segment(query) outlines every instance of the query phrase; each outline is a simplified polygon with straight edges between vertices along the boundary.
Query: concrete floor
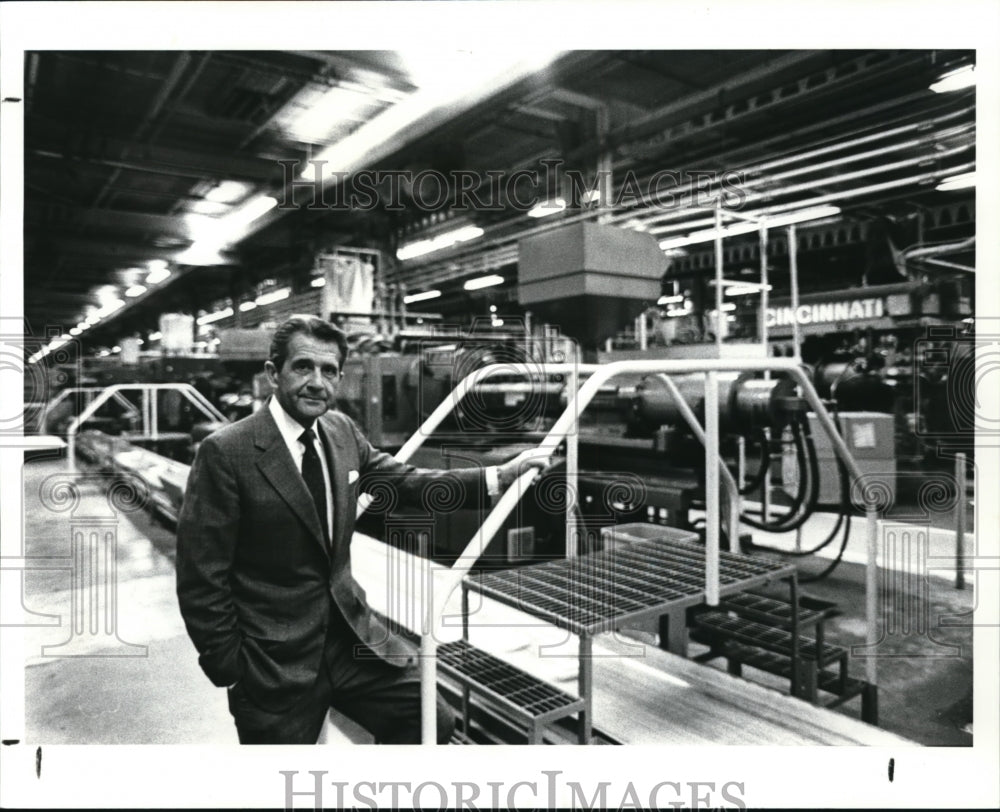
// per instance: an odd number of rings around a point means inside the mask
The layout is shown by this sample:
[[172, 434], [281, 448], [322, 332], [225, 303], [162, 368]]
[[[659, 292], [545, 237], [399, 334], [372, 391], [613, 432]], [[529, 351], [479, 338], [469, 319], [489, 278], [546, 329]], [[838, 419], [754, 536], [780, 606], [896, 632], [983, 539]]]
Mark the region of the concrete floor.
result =
[[[152, 524], [143, 513], [134, 520], [123, 514], [115, 524], [118, 538], [117, 607], [116, 634], [71, 634], [71, 569], [28, 570], [24, 575], [25, 608], [35, 612], [54, 615], [62, 620], [59, 626], [37, 626], [26, 629], [26, 686], [25, 699], [26, 739], [30, 742], [131, 744], [135, 743], [222, 744], [237, 741], [223, 691], [213, 687], [200, 671], [196, 653], [184, 629], [174, 592], [173, 533]], [[65, 461], [39, 461], [25, 464], [25, 553], [30, 557], [63, 558], [70, 564], [70, 524], [75, 516], [37, 508], [39, 487], [48, 476], [65, 469]], [[83, 484], [81, 506], [104, 504], [99, 481]], [[56, 648], [43, 654], [43, 646], [59, 646], [72, 640], [77, 645], [71, 658]], [[118, 640], [144, 648], [126, 649]]]
[[[27, 463], [23, 472], [26, 490], [25, 555], [47, 559], [45, 568], [24, 573], [24, 605], [28, 610], [61, 618], [60, 624], [30, 626], [26, 635], [26, 739], [33, 743], [105, 743], [224, 744], [237, 742], [223, 690], [214, 688], [201, 672], [178, 611], [174, 591], [174, 533], [154, 522], [144, 513], [118, 516], [117, 620], [100, 632], [71, 635], [70, 529], [74, 522], [96, 520], [81, 516], [82, 508], [68, 514], [39, 508], [39, 488], [48, 476], [65, 470], [65, 461], [45, 460]], [[931, 633], [891, 635], [880, 652], [880, 724], [888, 730], [928, 745], [970, 745], [972, 673], [971, 629], [935, 628]], [[828, 639], [843, 644], [864, 641], [862, 566], [846, 562], [828, 580], [807, 586], [807, 593], [837, 601], [845, 612], [828, 625]], [[941, 615], [958, 615], [972, 609], [972, 590], [955, 591], [947, 577], [923, 579], [930, 585], [921, 606], [934, 626]], [[100, 480], [82, 485], [83, 505], [106, 505]], [[327, 729], [326, 740], [366, 741], [362, 731]], [[57, 646], [73, 641], [75, 657], [62, 656], [69, 650], [56, 648], [43, 653], [43, 646]], [[816, 527], [808, 530], [802, 544], [824, 529], [822, 516]], [[857, 699], [841, 711], [859, 717]], [[859, 660], [851, 664], [852, 674], [863, 675], [863, 664]], [[944, 657], [941, 643], [961, 647]], [[806, 563], [802, 571], [819, 568], [815, 562]]]

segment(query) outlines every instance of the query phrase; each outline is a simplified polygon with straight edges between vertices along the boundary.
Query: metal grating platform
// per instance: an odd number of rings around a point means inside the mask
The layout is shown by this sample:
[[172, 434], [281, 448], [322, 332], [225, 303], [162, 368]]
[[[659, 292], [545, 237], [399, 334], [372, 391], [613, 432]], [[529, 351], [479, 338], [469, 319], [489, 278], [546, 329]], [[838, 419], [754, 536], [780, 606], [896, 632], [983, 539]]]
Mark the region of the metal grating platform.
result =
[[[792, 636], [788, 631], [741, 618], [733, 617], [721, 612], [709, 611], [697, 615], [694, 620], [696, 628], [709, 636], [720, 635], [747, 645], [759, 647], [786, 656], [792, 656]], [[846, 658], [846, 650], [840, 647], [827, 644], [820, 644], [808, 638], [799, 637], [799, 656], [823, 666], [842, 661]]]
[[[720, 604], [720, 608], [730, 609], [746, 619], [784, 628], [790, 628], [792, 621], [792, 607], [790, 603], [767, 596], [749, 592], [742, 592], [726, 597]], [[811, 610], [800, 605], [797, 618], [800, 627], [814, 625], [826, 619], [828, 612], [824, 610]]]
[[[661, 539], [653, 539], [618, 546], [574, 559], [547, 562], [514, 570], [470, 575], [465, 580], [467, 587], [578, 634], [590, 635], [614, 629], [618, 624], [631, 620], [660, 614], [669, 608], [695, 605], [703, 601], [705, 581], [705, 548], [697, 544]], [[720, 551], [719, 584], [724, 595], [795, 574], [793, 565]]]
[[549, 720], [578, 712], [583, 708], [583, 700], [567, 693], [509, 664], [463, 640], [459, 640], [438, 647], [439, 666], [444, 671], [457, 680], [523, 716], [535, 720]]

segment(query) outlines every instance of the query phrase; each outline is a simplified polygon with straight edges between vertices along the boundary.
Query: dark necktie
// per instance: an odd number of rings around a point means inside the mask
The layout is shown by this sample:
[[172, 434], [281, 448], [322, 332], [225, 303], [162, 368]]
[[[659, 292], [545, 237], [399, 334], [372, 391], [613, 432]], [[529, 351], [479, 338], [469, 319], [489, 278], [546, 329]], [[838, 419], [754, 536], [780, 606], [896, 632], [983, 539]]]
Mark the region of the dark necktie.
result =
[[316, 437], [312, 430], [308, 429], [301, 434], [299, 438], [305, 448], [302, 463], [302, 475], [306, 485], [312, 496], [319, 517], [324, 539], [329, 543], [326, 492], [321, 462], [315, 447], [315, 441]]

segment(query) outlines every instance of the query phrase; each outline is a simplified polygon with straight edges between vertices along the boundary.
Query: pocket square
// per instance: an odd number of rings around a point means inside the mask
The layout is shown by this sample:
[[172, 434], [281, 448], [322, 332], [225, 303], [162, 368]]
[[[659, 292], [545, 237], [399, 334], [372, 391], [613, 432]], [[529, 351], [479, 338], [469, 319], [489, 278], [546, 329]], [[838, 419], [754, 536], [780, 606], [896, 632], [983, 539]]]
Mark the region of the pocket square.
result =
[[354, 483], [358, 480], [359, 476], [359, 471], [351, 469], [348, 473], [348, 483], [349, 485]]

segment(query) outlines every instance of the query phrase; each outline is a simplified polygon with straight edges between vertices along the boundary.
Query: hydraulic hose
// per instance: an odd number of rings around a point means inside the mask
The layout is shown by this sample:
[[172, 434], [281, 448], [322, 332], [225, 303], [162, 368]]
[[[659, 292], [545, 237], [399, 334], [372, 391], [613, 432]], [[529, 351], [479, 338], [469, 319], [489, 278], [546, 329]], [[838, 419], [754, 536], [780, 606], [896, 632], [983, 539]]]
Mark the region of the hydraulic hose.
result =
[[771, 460], [771, 456], [766, 437], [762, 430], [759, 434], [761, 450], [758, 469], [752, 480], [747, 483], [739, 492], [740, 496], [745, 496], [760, 487], [769, 468]]
[[801, 475], [798, 491], [788, 511], [774, 522], [765, 522], [759, 521], [745, 514], [741, 515], [741, 520], [752, 527], [766, 532], [779, 533], [798, 529], [813, 514], [819, 495], [819, 472], [818, 459], [808, 426], [804, 421], [792, 422], [793, 437], [796, 447], [797, 461]]

